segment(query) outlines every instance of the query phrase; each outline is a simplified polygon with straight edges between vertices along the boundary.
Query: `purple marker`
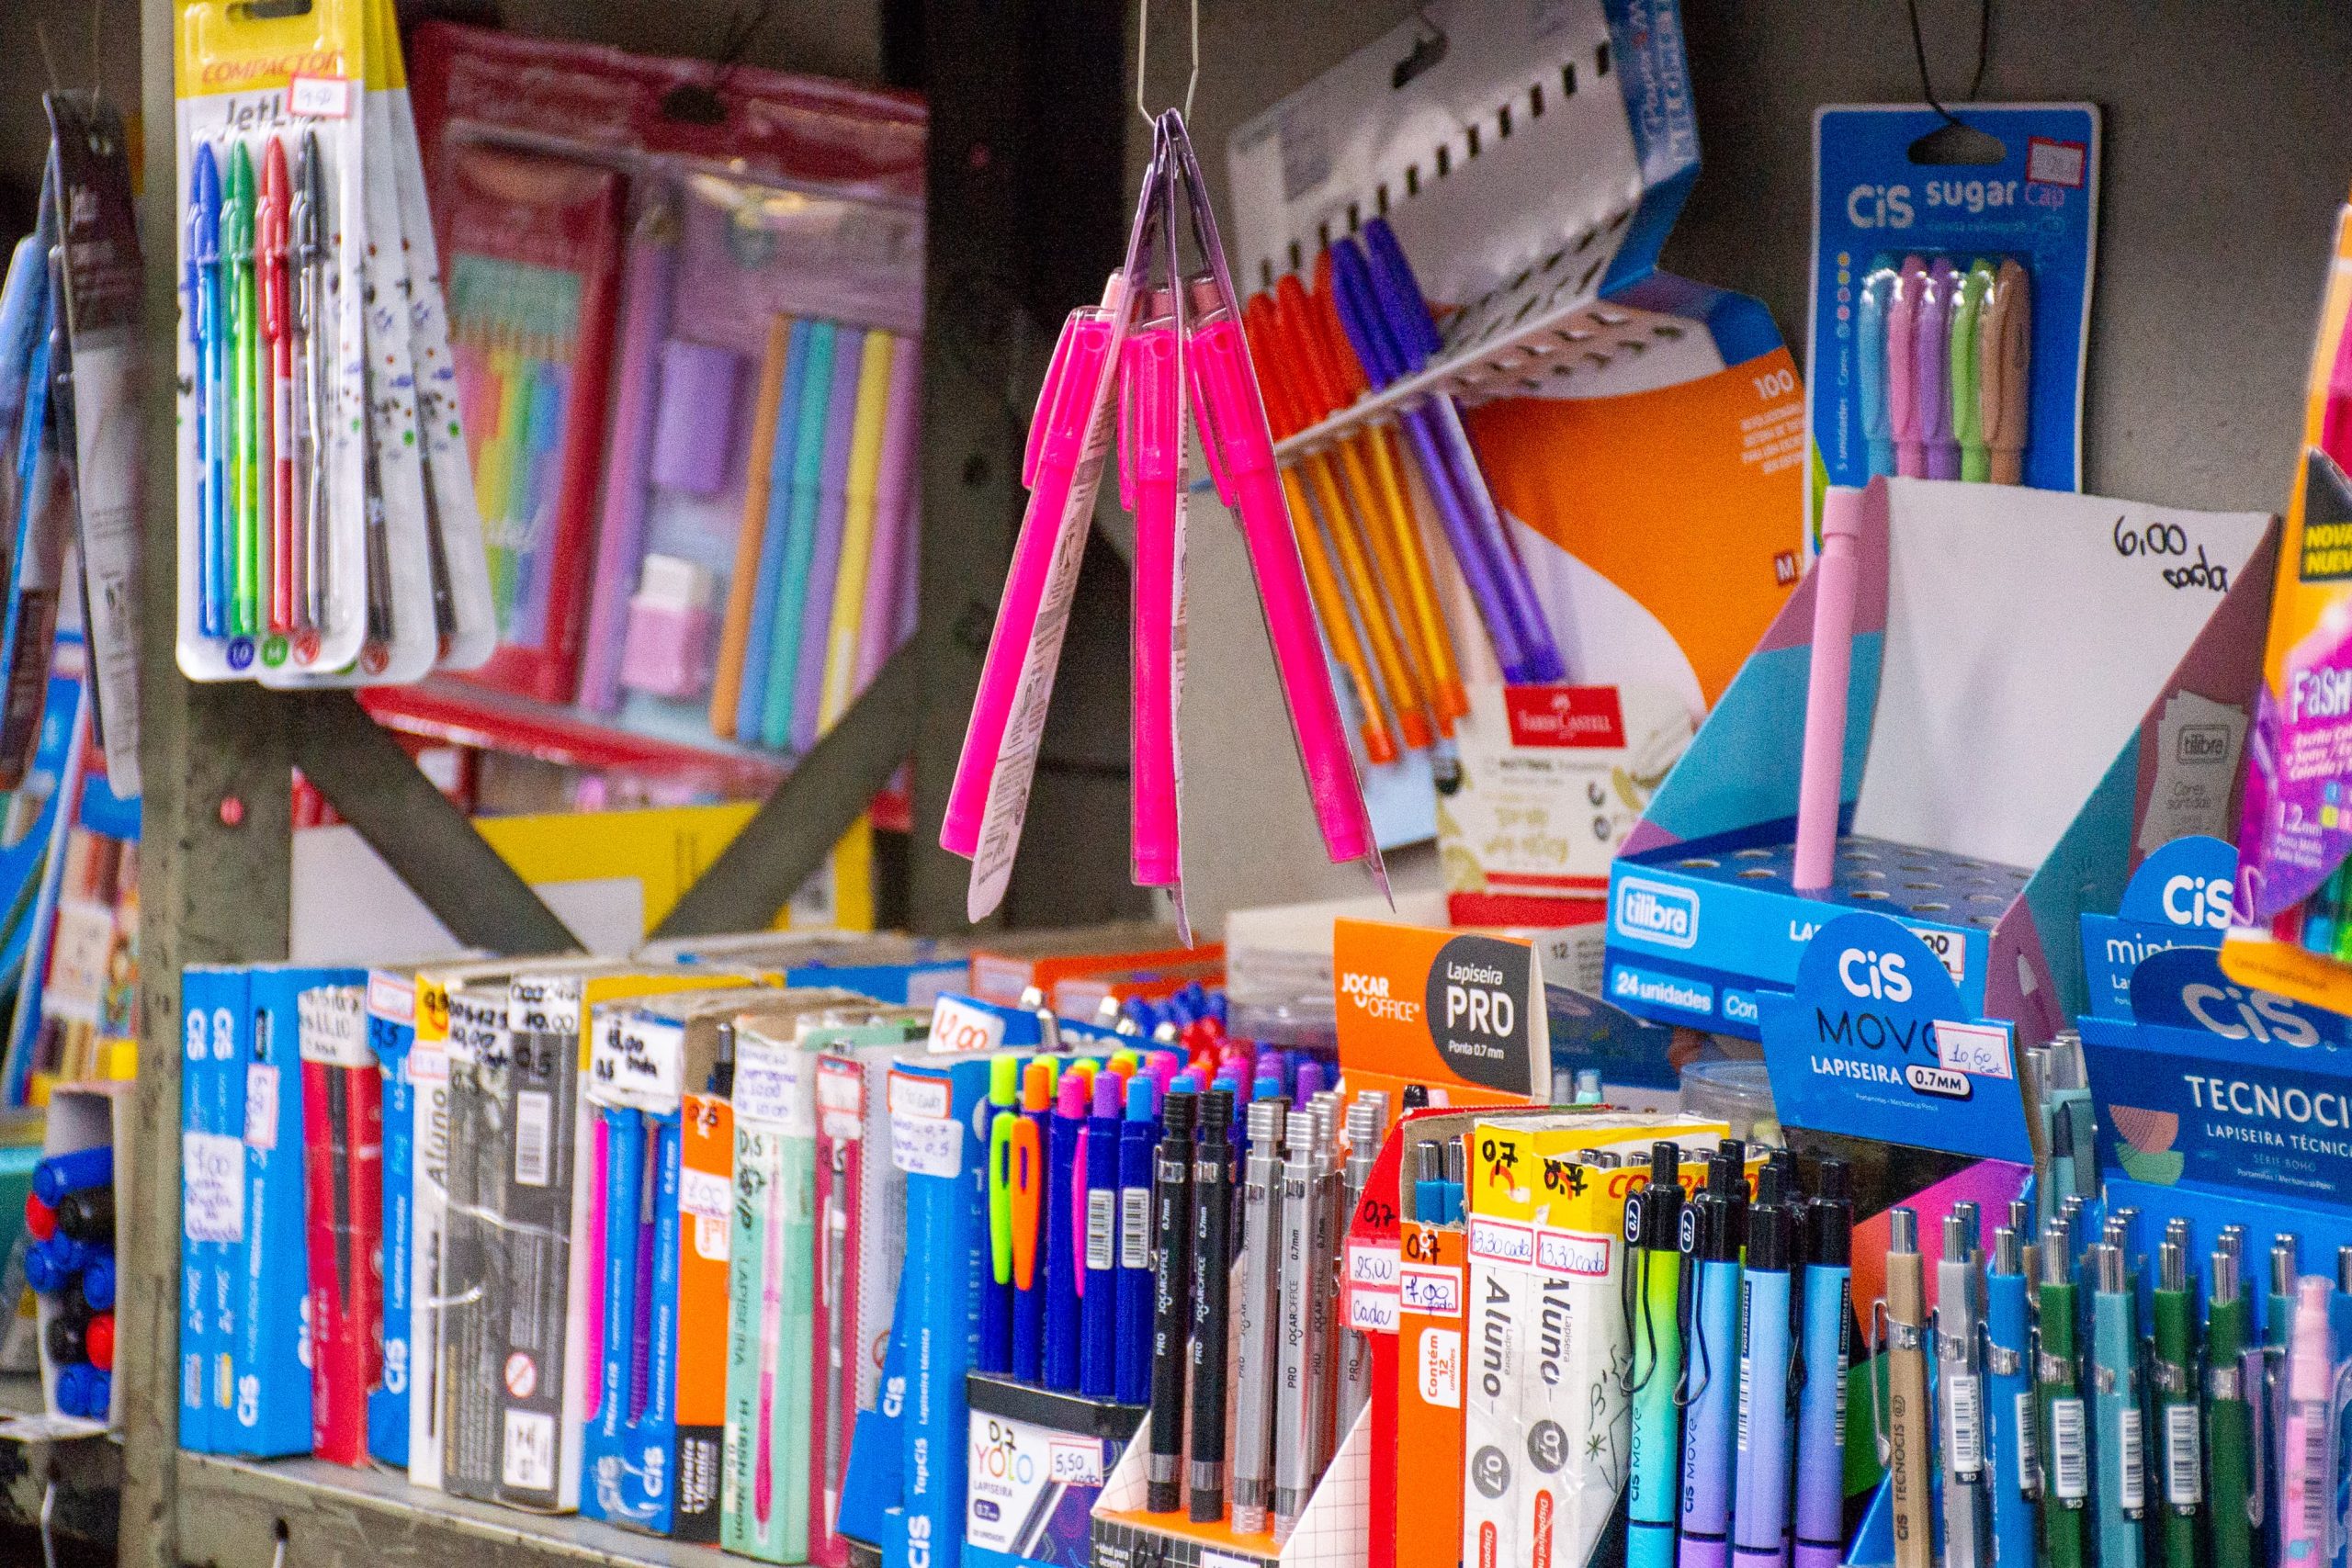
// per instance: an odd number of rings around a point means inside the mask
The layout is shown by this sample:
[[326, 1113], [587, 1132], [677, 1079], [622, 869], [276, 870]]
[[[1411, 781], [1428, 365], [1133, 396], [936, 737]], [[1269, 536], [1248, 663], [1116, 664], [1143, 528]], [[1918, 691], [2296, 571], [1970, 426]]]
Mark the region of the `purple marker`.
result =
[[1960, 477], [1960, 450], [1954, 434], [1950, 395], [1950, 321], [1960, 278], [1949, 259], [1938, 256], [1930, 264], [1915, 321], [1913, 368], [1918, 426], [1925, 441], [1928, 479], [1956, 479]]

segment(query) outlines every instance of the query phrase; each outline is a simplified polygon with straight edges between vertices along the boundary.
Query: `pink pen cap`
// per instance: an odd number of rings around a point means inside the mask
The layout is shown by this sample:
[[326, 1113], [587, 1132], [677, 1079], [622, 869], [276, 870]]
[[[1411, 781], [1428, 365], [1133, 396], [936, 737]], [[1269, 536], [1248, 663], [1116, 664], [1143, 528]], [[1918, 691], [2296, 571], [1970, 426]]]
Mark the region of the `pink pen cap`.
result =
[[1124, 285], [1115, 276], [1106, 288], [1104, 306], [1076, 309], [1066, 321], [1046, 373], [1024, 451], [1023, 479], [1033, 494], [1018, 538], [941, 828], [942, 847], [968, 858], [978, 851], [980, 830], [1020, 677], [1040, 608], [1072, 476], [1083, 454], [1114, 329], [1110, 310]]
[[1904, 258], [1888, 307], [1885, 377], [1891, 431], [1896, 445], [1897, 473], [1904, 477], [1925, 477], [1926, 458], [1914, 367], [1919, 303], [1928, 278], [1925, 264], [1917, 256]]
[[1926, 478], [1954, 480], [1960, 477], [1960, 452], [1953, 427], [1950, 381], [1951, 321], [1961, 276], [1949, 259], [1939, 255], [1929, 265], [1915, 324], [1914, 380], [1926, 460]]
[[1311, 800], [1329, 859], [1336, 863], [1371, 858], [1378, 872], [1378, 855], [1311, 609], [1304, 570], [1274, 468], [1272, 444], [1241, 324], [1226, 307], [1213, 280], [1195, 279], [1192, 287], [1204, 312], [1186, 346], [1204, 450], [1221, 498], [1239, 514]]
[[1886, 480], [1875, 477], [1866, 490], [1831, 488], [1823, 503], [1821, 554], [1813, 570], [1814, 616], [1798, 799], [1792, 886], [1801, 895], [1825, 891], [1832, 881], [1842, 785], [1853, 626], [1859, 594], [1860, 536], [1867, 507], [1885, 508]]

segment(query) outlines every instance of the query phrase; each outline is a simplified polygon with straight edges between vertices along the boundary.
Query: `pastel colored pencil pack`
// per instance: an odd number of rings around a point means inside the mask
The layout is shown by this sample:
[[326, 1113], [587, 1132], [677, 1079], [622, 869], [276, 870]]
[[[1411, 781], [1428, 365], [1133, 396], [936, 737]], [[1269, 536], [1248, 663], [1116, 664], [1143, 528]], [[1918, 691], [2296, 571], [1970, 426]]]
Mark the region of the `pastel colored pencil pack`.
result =
[[1809, 427], [1819, 471], [1807, 470], [1815, 503], [1818, 482], [1860, 487], [1875, 474], [2002, 483], [2069, 491], [2080, 489], [2082, 389], [2094, 264], [2100, 155], [2100, 113], [2089, 104], [1958, 105], [1951, 118], [1926, 106], [1830, 106], [1816, 111], [1814, 256], [1808, 352]]

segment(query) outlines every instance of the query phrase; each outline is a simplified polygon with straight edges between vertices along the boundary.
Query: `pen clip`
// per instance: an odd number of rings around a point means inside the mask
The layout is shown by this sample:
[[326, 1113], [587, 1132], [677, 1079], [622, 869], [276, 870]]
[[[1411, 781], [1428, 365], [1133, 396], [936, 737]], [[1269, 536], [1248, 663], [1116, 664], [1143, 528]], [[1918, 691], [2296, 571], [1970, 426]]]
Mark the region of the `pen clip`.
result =
[[1034, 490], [1053, 413], [1058, 403], [1062, 382], [1067, 376], [1080, 325], [1087, 311], [1083, 307], [1072, 310], [1064, 320], [1039, 392], [1027, 434], [1022, 468], [1022, 481], [1024, 488]]
[[1881, 1347], [1881, 1353], [1873, 1357], [1868, 1376], [1873, 1420], [1873, 1435], [1879, 1461], [1883, 1468], [1890, 1465], [1892, 1457], [1891, 1428], [1887, 1415], [1888, 1395], [1882, 1387], [1888, 1373], [1889, 1321], [1885, 1298], [1882, 1296], [1873, 1300], [1871, 1314], [1871, 1342]]

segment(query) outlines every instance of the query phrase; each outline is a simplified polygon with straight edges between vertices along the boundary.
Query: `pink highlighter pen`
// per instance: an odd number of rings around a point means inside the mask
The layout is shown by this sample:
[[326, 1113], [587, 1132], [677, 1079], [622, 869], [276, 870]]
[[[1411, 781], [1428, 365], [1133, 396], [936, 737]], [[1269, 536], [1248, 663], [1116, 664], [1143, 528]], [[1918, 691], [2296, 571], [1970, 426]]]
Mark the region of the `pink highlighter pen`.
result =
[[1924, 444], [1927, 478], [1956, 480], [1960, 476], [1960, 452], [1953, 427], [1950, 378], [1950, 319], [1961, 277], [1948, 259], [1939, 255], [1928, 266], [1915, 322], [1914, 375], [1919, 427]]
[[1122, 504], [1136, 516], [1131, 657], [1133, 696], [1131, 859], [1133, 880], [1137, 886], [1166, 888], [1180, 882], [1182, 867], [1177, 791], [1173, 653], [1176, 633], [1178, 497], [1183, 439], [1178, 423], [1177, 339], [1171, 299], [1156, 292], [1123, 346], [1118, 404], [1118, 460]]
[[2297, 1282], [2288, 1356], [2288, 1404], [2281, 1448], [2282, 1495], [2278, 1545], [2280, 1568], [2314, 1568], [2326, 1559], [2325, 1536], [2334, 1494], [2331, 1471], [2332, 1373], [2329, 1304], [2333, 1282], [2322, 1276], [2306, 1276]]
[[989, 792], [1066, 513], [1081, 499], [1091, 513], [1093, 494], [1076, 495], [1076, 474], [1082, 465], [1114, 328], [1114, 311], [1125, 282], [1114, 276], [1100, 307], [1079, 307], [1066, 321], [1040, 391], [1024, 456], [1023, 481], [1031, 491], [940, 831], [942, 847], [968, 859], [976, 853]]
[[1275, 468], [1271, 433], [1240, 323], [1212, 276], [1191, 279], [1190, 301], [1198, 313], [1186, 347], [1203, 444], [1220, 499], [1236, 512], [1245, 537], [1313, 806], [1330, 861], [1337, 863], [1370, 857], [1374, 877], [1386, 886], [1310, 604], [1305, 573]]
[[1916, 337], [1921, 296], [1927, 284], [1927, 268], [1917, 256], [1905, 256], [1901, 265], [1887, 312], [1885, 385], [1887, 391], [1890, 428], [1896, 445], [1898, 476], [1912, 478], [1925, 477], [1926, 460], [1915, 374]]

